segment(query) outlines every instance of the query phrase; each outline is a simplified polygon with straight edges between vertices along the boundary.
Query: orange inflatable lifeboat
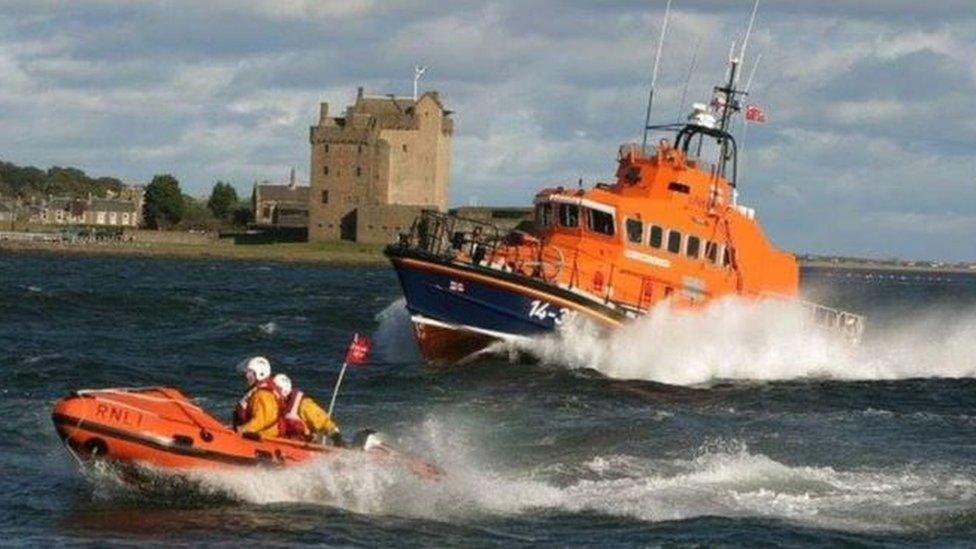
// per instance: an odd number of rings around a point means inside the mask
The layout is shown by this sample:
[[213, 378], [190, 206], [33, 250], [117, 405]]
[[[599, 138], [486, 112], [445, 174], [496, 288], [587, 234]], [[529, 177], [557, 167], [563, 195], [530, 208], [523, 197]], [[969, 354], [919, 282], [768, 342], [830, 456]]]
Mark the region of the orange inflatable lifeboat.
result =
[[73, 454], [81, 459], [104, 458], [124, 464], [145, 465], [161, 469], [182, 470], [255, 466], [284, 467], [319, 459], [333, 459], [354, 453], [368, 455], [380, 465], [402, 467], [425, 479], [436, 479], [443, 473], [435, 466], [396, 452], [368, 431], [359, 432], [350, 446], [332, 446], [279, 438], [264, 439], [238, 433], [195, 404], [176, 388], [166, 387], [143, 388], [120, 388], [76, 391], [55, 403], [52, 416], [57, 432]]

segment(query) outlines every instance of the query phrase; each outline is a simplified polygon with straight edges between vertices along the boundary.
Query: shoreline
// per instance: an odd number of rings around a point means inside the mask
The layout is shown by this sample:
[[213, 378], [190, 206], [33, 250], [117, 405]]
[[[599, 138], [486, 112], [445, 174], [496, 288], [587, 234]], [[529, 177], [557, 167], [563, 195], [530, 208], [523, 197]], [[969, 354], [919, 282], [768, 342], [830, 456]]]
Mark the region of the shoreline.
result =
[[[286, 263], [377, 266], [387, 264], [382, 252], [384, 246], [337, 242], [292, 242], [257, 244], [235, 244], [230, 241], [217, 241], [204, 243], [137, 242], [139, 241], [87, 243], [8, 241], [0, 241], [0, 253], [35, 253], [90, 256], [109, 255], [128, 257], [151, 257], [198, 260], [261, 261]], [[868, 262], [858, 263], [838, 263], [817, 260], [807, 261], [797, 260], [801, 269], [831, 270], [848, 272], [879, 271], [895, 273], [943, 273], [976, 275], [976, 270], [951, 266], [939, 267]]]
[[798, 260], [801, 268], [807, 268], [821, 270], [832, 270], [849, 272], [854, 271], [867, 271], [897, 273], [933, 273], [956, 274], [971, 274], [976, 276], [976, 269], [971, 269], [951, 266], [935, 267], [924, 265], [904, 265], [885, 263], [866, 262], [862, 263], [846, 263], [840, 264], [827, 261], [802, 261]]
[[382, 253], [383, 246], [336, 242], [319, 243], [312, 242], [257, 244], [236, 244], [232, 242], [218, 241], [202, 244], [191, 244], [148, 242], [57, 243], [44, 242], [0, 241], [0, 253], [34, 253], [54, 255], [69, 255], [139, 257], [149, 257], [197, 260], [264, 261], [283, 263], [351, 265], [381, 265], [387, 262]]

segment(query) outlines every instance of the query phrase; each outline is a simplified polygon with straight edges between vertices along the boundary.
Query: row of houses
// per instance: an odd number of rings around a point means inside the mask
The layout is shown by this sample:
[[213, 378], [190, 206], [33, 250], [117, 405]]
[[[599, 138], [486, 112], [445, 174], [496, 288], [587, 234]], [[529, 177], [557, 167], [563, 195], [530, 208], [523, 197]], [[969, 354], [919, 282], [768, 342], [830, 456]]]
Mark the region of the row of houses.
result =
[[0, 222], [12, 222], [18, 219], [26, 219], [30, 224], [64, 226], [95, 226], [125, 228], [136, 228], [142, 223], [143, 197], [144, 188], [137, 186], [130, 186], [117, 193], [110, 193], [105, 197], [94, 197], [90, 195], [86, 198], [58, 197], [36, 198], [24, 203], [12, 200], [0, 200]]

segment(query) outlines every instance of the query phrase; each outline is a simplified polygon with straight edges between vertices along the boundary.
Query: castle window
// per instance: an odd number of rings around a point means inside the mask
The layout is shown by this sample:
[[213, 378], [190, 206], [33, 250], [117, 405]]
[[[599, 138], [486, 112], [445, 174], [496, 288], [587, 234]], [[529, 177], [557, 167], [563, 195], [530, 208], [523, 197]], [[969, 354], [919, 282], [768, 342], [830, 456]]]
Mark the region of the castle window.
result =
[[649, 241], [649, 245], [654, 248], [660, 249], [663, 244], [663, 239], [664, 229], [660, 226], [652, 225], [650, 231]]
[[271, 207], [266, 205], [265, 205], [262, 210], [262, 217], [266, 218], [270, 218], [271, 216]]
[[690, 235], [687, 240], [686, 247], [686, 254], [689, 258], [698, 259], [700, 253], [701, 243], [700, 238], [696, 236]]
[[329, 146], [330, 145], [326, 144], [324, 146], [324, 152], [327, 153], [329, 152]]
[[329, 175], [329, 167], [326, 165], [327, 166], [323, 166], [323, 174], [325, 175]]
[[362, 173], [362, 168], [357, 166], [356, 169], [356, 175], [357, 177], [361, 177]]
[[321, 200], [322, 204], [328, 204], [328, 190], [323, 190], [321, 193]]
[[632, 243], [641, 243], [643, 235], [643, 226], [642, 221], [633, 219], [626, 219], [626, 232], [628, 241]]
[[359, 145], [358, 148], [358, 153], [361, 154], [362, 154], [363, 150], [363, 146], [361, 145]]
[[402, 145], [402, 150], [403, 152], [407, 152], [407, 145], [405, 144]]
[[681, 252], [681, 246], [682, 236], [680, 232], [675, 230], [672, 230], [668, 232], [667, 249], [668, 251], [676, 254]]

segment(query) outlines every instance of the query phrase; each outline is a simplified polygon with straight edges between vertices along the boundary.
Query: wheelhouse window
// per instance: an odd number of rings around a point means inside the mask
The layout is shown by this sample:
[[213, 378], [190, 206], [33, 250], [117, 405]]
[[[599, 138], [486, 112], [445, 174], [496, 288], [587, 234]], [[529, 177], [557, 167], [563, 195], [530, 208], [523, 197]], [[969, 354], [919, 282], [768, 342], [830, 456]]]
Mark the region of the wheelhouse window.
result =
[[707, 241], [705, 248], [705, 256], [708, 261], [713, 264], [717, 264], [718, 260], [718, 246], [715, 242]]
[[668, 234], [667, 246], [667, 250], [672, 253], [678, 254], [681, 250], [681, 246], [682, 236], [680, 232], [675, 230], [671, 230]]
[[614, 224], [614, 219], [612, 214], [598, 210], [592, 209], [588, 209], [587, 221], [589, 230], [593, 232], [609, 236], [615, 235]]
[[625, 224], [626, 226], [626, 231], [627, 241], [631, 243], [641, 243], [643, 238], [643, 225], [642, 221], [633, 219], [627, 219]]
[[559, 224], [564, 227], [571, 228], [578, 227], [579, 215], [579, 206], [572, 204], [559, 204], [558, 210], [559, 218]]
[[700, 238], [696, 236], [690, 235], [687, 240], [686, 247], [686, 255], [691, 258], [698, 259], [700, 255], [701, 247], [701, 242]]
[[552, 226], [552, 204], [547, 202], [537, 205], [536, 210], [536, 222], [539, 228]]
[[659, 249], [663, 246], [663, 241], [664, 229], [660, 226], [652, 225], [650, 229], [649, 244], [651, 247]]
[[734, 259], [734, 250], [729, 247], [725, 247], [723, 255], [723, 266], [728, 267], [733, 263]]

